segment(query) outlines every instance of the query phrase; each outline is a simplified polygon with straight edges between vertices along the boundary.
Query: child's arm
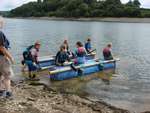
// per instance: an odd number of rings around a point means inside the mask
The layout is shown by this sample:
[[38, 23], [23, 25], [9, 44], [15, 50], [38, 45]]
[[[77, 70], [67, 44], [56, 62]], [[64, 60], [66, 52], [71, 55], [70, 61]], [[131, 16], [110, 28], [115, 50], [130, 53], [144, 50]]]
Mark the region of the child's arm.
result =
[[12, 64], [14, 63], [14, 59], [13, 58], [9, 52], [5, 47], [1, 46], [0, 47], [0, 51], [10, 60]]

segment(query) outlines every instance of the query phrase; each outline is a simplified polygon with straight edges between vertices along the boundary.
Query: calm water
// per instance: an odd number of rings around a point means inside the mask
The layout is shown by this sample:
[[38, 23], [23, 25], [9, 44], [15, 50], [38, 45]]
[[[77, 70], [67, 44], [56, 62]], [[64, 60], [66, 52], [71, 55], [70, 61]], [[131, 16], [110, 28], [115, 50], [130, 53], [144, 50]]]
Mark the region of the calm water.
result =
[[47, 55], [51, 54], [51, 55], [55, 54], [63, 40], [65, 37], [69, 40], [71, 48], [73, 49], [76, 41], [81, 40], [83, 43], [87, 37], [92, 37], [93, 45], [97, 49], [98, 57], [102, 57], [101, 53], [102, 49], [107, 43], [112, 42], [113, 44], [113, 51], [115, 56], [120, 57], [121, 61], [118, 64], [117, 72], [116, 77], [111, 80], [110, 85], [107, 85], [99, 79], [90, 80], [84, 84], [84, 90], [89, 93], [91, 98], [98, 99], [102, 99], [107, 102], [116, 106], [138, 112], [150, 110], [150, 45], [149, 47], [150, 41], [150, 24], [146, 23], [123, 23], [101, 22], [87, 22], [65, 21], [58, 21], [36, 20], [12, 19], [6, 19], [6, 25], [4, 31], [9, 39], [11, 40], [11, 50], [18, 64], [15, 68], [15, 72], [19, 72], [18, 67], [20, 66], [19, 63], [21, 59], [21, 54], [24, 49], [35, 41], [40, 40], [42, 44], [41, 55]]

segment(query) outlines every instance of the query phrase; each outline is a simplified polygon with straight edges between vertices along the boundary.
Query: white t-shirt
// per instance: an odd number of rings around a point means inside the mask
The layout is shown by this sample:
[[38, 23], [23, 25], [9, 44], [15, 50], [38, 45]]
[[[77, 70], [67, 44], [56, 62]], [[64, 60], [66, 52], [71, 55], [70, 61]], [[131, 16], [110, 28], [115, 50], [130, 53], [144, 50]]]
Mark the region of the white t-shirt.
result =
[[31, 51], [31, 55], [37, 57], [39, 56], [39, 51], [38, 51], [34, 48], [32, 48]]

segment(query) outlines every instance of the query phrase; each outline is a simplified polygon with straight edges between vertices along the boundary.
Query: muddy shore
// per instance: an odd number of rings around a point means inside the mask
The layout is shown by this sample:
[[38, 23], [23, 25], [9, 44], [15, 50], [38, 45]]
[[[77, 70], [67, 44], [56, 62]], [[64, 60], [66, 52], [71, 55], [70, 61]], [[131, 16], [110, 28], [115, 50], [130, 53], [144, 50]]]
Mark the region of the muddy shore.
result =
[[72, 94], [69, 94], [61, 93], [50, 88], [45, 85], [41, 84], [36, 84], [24, 82], [19, 82], [21, 83], [14, 84], [13, 87], [13, 94], [14, 94], [13, 98], [9, 99], [5, 99], [1, 98], [0, 103], [0, 113], [129, 113], [129, 111], [117, 108], [114, 107], [103, 102], [96, 102], [86, 98], [80, 97], [76, 95]]

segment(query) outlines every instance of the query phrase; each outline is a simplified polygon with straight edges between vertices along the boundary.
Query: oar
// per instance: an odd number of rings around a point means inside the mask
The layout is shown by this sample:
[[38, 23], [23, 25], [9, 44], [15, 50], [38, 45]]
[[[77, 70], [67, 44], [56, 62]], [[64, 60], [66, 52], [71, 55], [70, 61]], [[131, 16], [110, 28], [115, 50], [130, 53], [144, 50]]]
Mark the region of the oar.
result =
[[111, 62], [118, 61], [120, 61], [120, 58], [115, 58], [111, 60], [105, 60], [100, 58], [97, 58], [93, 60], [104, 64]]
[[96, 51], [96, 49], [94, 49], [89, 52], [87, 53], [90, 54]]

